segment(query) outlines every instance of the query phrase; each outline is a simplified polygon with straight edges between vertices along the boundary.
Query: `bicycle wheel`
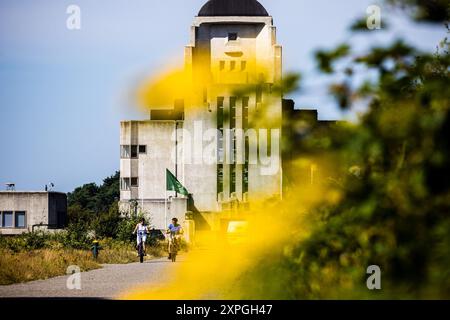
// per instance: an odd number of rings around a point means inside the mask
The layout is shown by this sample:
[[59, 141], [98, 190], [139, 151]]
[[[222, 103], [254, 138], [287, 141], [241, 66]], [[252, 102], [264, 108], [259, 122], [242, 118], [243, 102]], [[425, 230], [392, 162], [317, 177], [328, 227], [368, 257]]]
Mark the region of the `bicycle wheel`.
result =
[[138, 247], [139, 260], [141, 264], [142, 263], [144, 262], [144, 255], [143, 246], [142, 242], [141, 242]]

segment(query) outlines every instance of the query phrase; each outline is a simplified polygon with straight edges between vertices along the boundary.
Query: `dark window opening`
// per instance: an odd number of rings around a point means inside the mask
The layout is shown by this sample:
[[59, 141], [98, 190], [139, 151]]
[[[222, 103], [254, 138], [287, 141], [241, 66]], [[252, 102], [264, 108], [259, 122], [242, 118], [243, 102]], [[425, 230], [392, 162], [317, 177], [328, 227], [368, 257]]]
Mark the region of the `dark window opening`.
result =
[[[232, 130], [236, 128], [236, 97], [230, 97], [230, 129]], [[235, 164], [236, 154], [236, 137], [234, 133], [233, 134], [232, 141], [232, 145], [230, 146], [231, 150], [231, 162]]]
[[132, 179], [131, 177], [131, 187], [137, 187], [139, 186], [139, 182], [137, 177], [133, 177]]
[[228, 33], [228, 41], [236, 41], [238, 38], [238, 34], [236, 33]]
[[230, 195], [235, 192], [236, 192], [236, 167], [234, 166], [230, 166]]
[[136, 145], [132, 145], [131, 148], [131, 158], [137, 158], [138, 156], [138, 146]]
[[244, 153], [245, 151], [245, 164], [248, 165], [249, 161], [250, 145], [249, 141], [249, 137], [247, 136], [245, 137], [245, 141], [244, 145], [245, 143], [244, 149], [245, 147]]
[[146, 154], [147, 152], [147, 150], [146, 145], [139, 145], [139, 154]]
[[249, 167], [248, 163], [246, 163], [243, 170], [243, 193], [249, 192], [248, 191], [249, 181]]
[[219, 193], [223, 192], [224, 178], [224, 172], [223, 165], [221, 164], [219, 164], [217, 170], [217, 193]]
[[261, 103], [262, 101], [262, 87], [260, 86], [259, 85], [256, 91], [256, 103]]
[[218, 140], [218, 146], [217, 150], [218, 154], [218, 161], [219, 163], [223, 163], [224, 155], [224, 141], [223, 137], [224, 129], [224, 98], [222, 97], [218, 97], [217, 100], [217, 118]]

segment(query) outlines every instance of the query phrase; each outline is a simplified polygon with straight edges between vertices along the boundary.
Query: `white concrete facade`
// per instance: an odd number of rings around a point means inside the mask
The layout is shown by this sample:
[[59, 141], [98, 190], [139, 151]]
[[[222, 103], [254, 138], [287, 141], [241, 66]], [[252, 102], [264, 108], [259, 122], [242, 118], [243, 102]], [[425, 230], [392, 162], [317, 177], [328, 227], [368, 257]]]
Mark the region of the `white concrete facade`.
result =
[[[129, 211], [131, 200], [142, 211], [151, 216], [152, 224], [159, 229], [165, 228], [171, 217], [178, 216], [183, 222], [185, 212], [189, 209], [199, 212], [213, 213], [229, 210], [232, 203], [245, 204], [266, 199], [282, 197], [281, 149], [271, 156], [277, 159], [277, 170], [271, 174], [262, 174], [262, 164], [206, 163], [203, 154], [190, 147], [203, 138], [197, 132], [209, 130], [246, 129], [269, 129], [268, 133], [278, 130], [281, 136], [282, 97], [280, 93], [272, 92], [273, 85], [282, 79], [282, 49], [276, 40], [276, 29], [271, 16], [196, 16], [191, 31], [190, 44], [185, 47], [185, 68], [194, 80], [208, 73], [208, 79], [197, 94], [202, 97], [203, 105], [185, 107], [183, 116], [177, 120], [162, 120], [126, 121], [121, 123], [121, 208]], [[166, 168], [171, 171], [192, 195], [193, 203], [173, 192], [166, 192]], [[224, 158], [235, 152], [238, 157], [242, 151], [243, 141], [233, 152], [231, 138], [225, 136], [223, 144], [217, 145], [217, 151]], [[137, 153], [126, 155], [126, 148], [138, 148]], [[245, 87], [247, 92], [240, 96], [235, 92]], [[212, 142], [204, 140], [202, 148], [207, 148]], [[186, 161], [186, 153], [192, 154], [192, 161]]]
[[15, 235], [27, 232], [39, 230], [55, 230], [64, 228], [67, 220], [67, 194], [56, 192], [33, 192], [7, 191], [5, 192], [0, 192], [0, 234], [5, 235]]

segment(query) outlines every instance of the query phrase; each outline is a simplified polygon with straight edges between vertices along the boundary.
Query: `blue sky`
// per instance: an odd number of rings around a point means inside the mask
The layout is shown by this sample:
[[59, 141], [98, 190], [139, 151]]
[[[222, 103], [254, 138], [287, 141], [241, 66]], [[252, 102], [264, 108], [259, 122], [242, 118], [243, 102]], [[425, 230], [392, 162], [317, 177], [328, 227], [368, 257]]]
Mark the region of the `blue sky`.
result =
[[[77, 186], [91, 182], [98, 183], [119, 168], [119, 124], [121, 120], [146, 118], [129, 103], [128, 95], [139, 79], [156, 71], [171, 61], [182, 61], [183, 47], [189, 40], [189, 28], [195, 15], [206, 0], [70, 0], [1, 0], [0, 6], [0, 184], [14, 182], [19, 190], [41, 190], [46, 183], [54, 182], [57, 190], [68, 192]], [[319, 48], [329, 48], [349, 39], [359, 47], [386, 44], [398, 38], [405, 38], [422, 49], [431, 51], [445, 35], [444, 29], [426, 25], [417, 26], [404, 19], [402, 15], [382, 6], [382, 17], [390, 20], [391, 31], [373, 31], [370, 35], [350, 36], [347, 27], [354, 18], [364, 17], [367, 6], [378, 2], [362, 0], [331, 1], [327, 0], [260, 0], [273, 17], [278, 30], [278, 42], [284, 46], [284, 71], [301, 71], [308, 86], [295, 97], [298, 107], [317, 108], [321, 119], [334, 119], [344, 117], [326, 96], [322, 78], [317, 76], [312, 53]], [[81, 7], [81, 30], [69, 31], [66, 27], [66, 9], [71, 3]]]

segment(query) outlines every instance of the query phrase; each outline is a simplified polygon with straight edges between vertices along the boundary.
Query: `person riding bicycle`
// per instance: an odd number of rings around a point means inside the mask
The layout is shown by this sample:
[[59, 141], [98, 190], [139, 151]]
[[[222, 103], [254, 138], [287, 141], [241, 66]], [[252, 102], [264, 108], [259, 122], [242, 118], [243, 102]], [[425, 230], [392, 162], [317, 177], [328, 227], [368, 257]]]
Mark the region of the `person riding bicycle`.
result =
[[183, 233], [183, 230], [180, 224], [178, 224], [178, 219], [173, 217], [172, 222], [168, 227], [166, 234], [168, 234], [169, 235], [168, 240], [169, 240], [168, 247], [169, 254], [168, 259], [171, 259], [170, 247], [174, 241], [178, 241], [180, 237]]
[[147, 238], [147, 234], [149, 233], [149, 226], [146, 224], [145, 219], [146, 218], [141, 218], [139, 223], [136, 226], [133, 232], [133, 234], [137, 234], [137, 249], [142, 240], [144, 255], [146, 255], [146, 246], [145, 246]]

